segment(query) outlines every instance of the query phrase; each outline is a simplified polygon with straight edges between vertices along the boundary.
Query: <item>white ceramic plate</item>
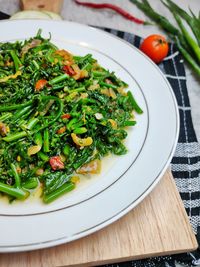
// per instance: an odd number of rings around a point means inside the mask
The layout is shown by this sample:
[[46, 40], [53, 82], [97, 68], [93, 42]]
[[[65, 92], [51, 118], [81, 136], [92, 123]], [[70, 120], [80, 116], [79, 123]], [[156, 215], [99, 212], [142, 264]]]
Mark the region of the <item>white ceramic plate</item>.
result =
[[5, 200], [0, 201], [0, 227], [1, 231], [0, 246], [0, 252], [23, 251], [53, 246], [77, 239], [92, 233], [117, 220], [137, 205], [154, 187], [167, 168], [173, 155], [178, 136], [179, 122], [178, 112], [175, 98], [169, 84], [157, 66], [137, 49], [125, 42], [102, 31], [75, 23], [61, 21], [54, 21], [20, 20], [18, 21], [6, 21], [0, 22], [0, 42], [22, 40], [34, 36], [40, 28], [44, 37], [48, 37], [51, 31], [52, 40], [59, 48], [68, 50], [77, 55], [83, 55], [90, 53], [105, 67], [113, 71], [123, 80], [127, 82], [137, 101], [145, 113], [137, 116], [137, 125], [130, 130], [126, 143], [129, 151], [126, 156], [114, 157], [108, 157], [103, 160], [103, 166], [101, 175], [96, 175], [81, 182], [77, 189], [48, 205], [43, 204], [39, 199], [33, 198], [26, 201], [9, 204]]

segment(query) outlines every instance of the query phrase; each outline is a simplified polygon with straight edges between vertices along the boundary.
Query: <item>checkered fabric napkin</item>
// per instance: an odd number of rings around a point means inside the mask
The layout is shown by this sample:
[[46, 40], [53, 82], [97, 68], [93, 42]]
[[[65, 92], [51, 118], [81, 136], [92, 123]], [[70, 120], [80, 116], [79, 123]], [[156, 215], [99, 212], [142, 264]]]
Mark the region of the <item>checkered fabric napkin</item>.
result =
[[[180, 132], [177, 147], [171, 163], [171, 169], [179, 192], [190, 220], [193, 229], [200, 246], [200, 149], [193, 126], [191, 115], [191, 110], [186, 83], [186, 78], [183, 59], [174, 44], [170, 44], [169, 54], [162, 63], [159, 64], [159, 67], [171, 85], [176, 97], [178, 105], [180, 117]], [[166, 267], [189, 266], [200, 266], [200, 247], [195, 252], [162, 257], [152, 258], [148, 259], [115, 264], [105, 265], [107, 267], [126, 267], [130, 266], [139, 267]], [[143, 39], [138, 36], [125, 32], [104, 28], [104, 30], [125, 40], [138, 48], [142, 40]]]

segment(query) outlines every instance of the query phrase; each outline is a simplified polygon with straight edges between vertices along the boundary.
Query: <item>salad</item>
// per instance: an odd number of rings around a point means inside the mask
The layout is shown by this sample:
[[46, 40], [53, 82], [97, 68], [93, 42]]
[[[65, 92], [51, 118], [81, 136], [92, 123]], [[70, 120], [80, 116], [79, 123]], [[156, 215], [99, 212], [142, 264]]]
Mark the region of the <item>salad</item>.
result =
[[122, 141], [127, 137], [127, 128], [136, 125], [134, 113], [143, 113], [142, 109], [138, 105], [131, 92], [127, 90], [128, 85], [113, 73], [99, 65], [96, 59], [90, 54], [82, 56], [76, 56], [65, 50], [57, 48], [49, 39], [42, 38], [40, 29], [36, 36], [24, 41], [0, 43], [0, 193], [7, 196], [11, 202], [16, 199], [24, 200], [38, 188], [42, 187], [42, 198], [45, 203], [50, 203], [62, 195], [74, 189], [79, 181], [81, 175], [99, 173], [101, 168], [101, 158], [109, 154], [122, 155], [128, 152]]

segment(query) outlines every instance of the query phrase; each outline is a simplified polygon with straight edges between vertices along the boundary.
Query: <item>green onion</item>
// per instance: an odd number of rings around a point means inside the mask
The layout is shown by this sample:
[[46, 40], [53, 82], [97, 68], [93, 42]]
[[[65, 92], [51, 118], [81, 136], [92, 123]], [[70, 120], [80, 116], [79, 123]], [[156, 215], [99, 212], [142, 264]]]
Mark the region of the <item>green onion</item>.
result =
[[193, 32], [195, 36], [199, 46], [200, 46], [200, 20], [195, 16], [191, 10], [190, 11], [192, 15], [191, 17], [188, 13], [173, 2], [170, 0], [165, 0], [168, 2], [169, 6], [166, 5], [165, 2], [163, 2], [169, 9], [183, 18], [188, 24]]
[[138, 0], [129, 0], [133, 3], [139, 8], [147, 15], [156, 22], [164, 29], [168, 32], [174, 35], [178, 35], [179, 34], [179, 30], [171, 24], [167, 18], [154, 11], [147, 0], [142, 0], [142, 2]]
[[182, 54], [183, 56], [187, 61], [195, 72], [199, 75], [200, 75], [200, 67], [193, 58], [182, 46], [179, 41], [177, 37], [175, 40], [177, 46], [179, 50]]
[[[178, 28], [173, 25], [167, 18], [161, 15], [152, 8], [147, 0], [129, 0], [133, 3], [160, 26], [168, 33], [170, 38], [175, 42], [179, 50], [183, 56], [187, 61], [195, 72], [199, 75], [200, 61], [200, 20], [194, 14], [190, 9], [191, 15], [190, 15], [171, 0], [160, 0], [171, 12], [174, 16], [176, 20]], [[197, 43], [193, 38], [187, 30], [182, 21], [181, 18], [185, 20], [192, 30], [197, 41]]]
[[200, 62], [200, 48], [193, 38], [190, 35], [184, 26], [180, 18], [177, 14], [173, 12], [173, 14], [183, 34], [188, 43], [194, 52], [199, 62]]

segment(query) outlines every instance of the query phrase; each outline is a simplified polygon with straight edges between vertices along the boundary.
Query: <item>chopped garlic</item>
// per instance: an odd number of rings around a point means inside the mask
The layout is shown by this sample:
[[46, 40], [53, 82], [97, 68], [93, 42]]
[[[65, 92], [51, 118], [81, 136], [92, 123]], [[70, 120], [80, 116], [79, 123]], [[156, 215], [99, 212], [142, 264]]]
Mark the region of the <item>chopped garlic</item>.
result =
[[103, 117], [104, 116], [100, 113], [96, 113], [93, 115], [97, 118], [95, 119], [101, 120]]
[[27, 152], [28, 156], [29, 156], [33, 155], [37, 153], [41, 150], [41, 146], [37, 145], [29, 147]]

